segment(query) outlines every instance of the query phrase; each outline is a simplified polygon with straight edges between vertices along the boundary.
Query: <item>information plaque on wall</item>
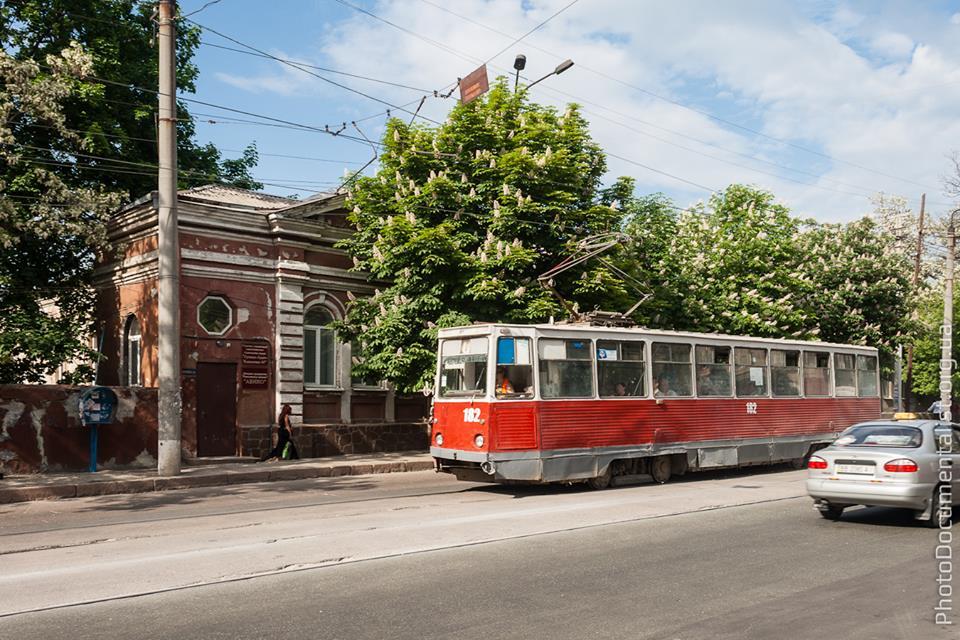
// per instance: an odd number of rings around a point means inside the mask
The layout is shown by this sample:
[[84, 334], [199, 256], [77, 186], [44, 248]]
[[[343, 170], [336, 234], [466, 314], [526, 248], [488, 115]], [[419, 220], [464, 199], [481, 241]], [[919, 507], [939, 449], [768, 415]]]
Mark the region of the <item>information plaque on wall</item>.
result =
[[265, 344], [252, 343], [243, 345], [241, 355], [241, 386], [246, 389], [265, 389], [269, 387], [270, 377], [269, 369], [270, 361], [270, 350], [269, 345]]

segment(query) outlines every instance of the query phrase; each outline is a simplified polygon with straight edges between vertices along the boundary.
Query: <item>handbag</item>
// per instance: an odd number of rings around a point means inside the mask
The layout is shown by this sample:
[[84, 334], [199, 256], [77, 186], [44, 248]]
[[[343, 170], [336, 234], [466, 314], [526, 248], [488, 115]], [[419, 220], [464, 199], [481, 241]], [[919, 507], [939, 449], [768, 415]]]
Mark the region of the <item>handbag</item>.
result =
[[285, 445], [282, 451], [281, 455], [281, 459], [285, 460], [289, 460], [292, 452], [292, 442], [288, 441]]

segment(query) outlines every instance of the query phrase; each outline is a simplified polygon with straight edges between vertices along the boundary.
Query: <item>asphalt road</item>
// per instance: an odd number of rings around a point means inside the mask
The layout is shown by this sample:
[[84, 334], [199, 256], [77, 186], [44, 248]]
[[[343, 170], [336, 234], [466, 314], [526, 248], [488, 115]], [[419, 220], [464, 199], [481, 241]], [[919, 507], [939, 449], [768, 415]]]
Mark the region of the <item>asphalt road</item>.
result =
[[803, 472], [779, 470], [694, 475], [675, 483], [590, 491], [572, 487], [510, 489], [461, 484], [431, 473], [345, 478], [17, 505], [0, 508], [0, 637], [20, 640], [70, 638], [637, 638], [677, 639], [720, 638], [956, 638], [956, 630], [931, 624], [936, 599], [935, 532], [919, 527], [898, 511], [882, 509], [851, 510], [838, 524], [820, 519], [802, 493]]

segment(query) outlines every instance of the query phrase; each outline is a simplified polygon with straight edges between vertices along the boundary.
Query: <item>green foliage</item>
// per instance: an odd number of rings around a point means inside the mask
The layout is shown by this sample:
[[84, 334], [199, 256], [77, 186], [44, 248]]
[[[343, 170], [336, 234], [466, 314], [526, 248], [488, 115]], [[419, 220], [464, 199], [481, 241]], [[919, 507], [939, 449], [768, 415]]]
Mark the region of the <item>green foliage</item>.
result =
[[[600, 179], [606, 169], [605, 156], [589, 136], [587, 125], [574, 104], [564, 113], [528, 102], [524, 93], [513, 94], [501, 78], [484, 98], [454, 108], [446, 122], [439, 127], [411, 126], [396, 118], [388, 122], [378, 175], [358, 179], [348, 199], [357, 233], [341, 245], [353, 255], [356, 267], [385, 284], [373, 297], [354, 301], [340, 330], [348, 339], [359, 338], [357, 373], [392, 380], [402, 391], [418, 390], [431, 385], [435, 358], [436, 327], [483, 321], [535, 322], [563, 312], [556, 300], [536, 283], [536, 277], [567, 256], [578, 239], [621, 228], [622, 216], [599, 191]], [[604, 269], [589, 262], [584, 268], [565, 273], [554, 283], [564, 296], [586, 307], [602, 303], [610, 287], [622, 286]]]
[[[109, 158], [112, 162], [78, 157], [60, 171], [70, 185], [97, 185], [135, 199], [156, 188], [156, 94], [158, 83], [158, 57], [156, 27], [153, 17], [155, 5], [131, 0], [20, 0], [0, 5], [0, 42], [6, 54], [20, 61], [31, 60], [43, 66], [48, 55], [56, 55], [76, 42], [92, 58], [92, 66], [86, 74], [112, 82], [78, 82], [61, 104], [65, 125], [83, 139], [85, 154]], [[220, 153], [212, 144], [199, 145], [194, 141], [195, 125], [185, 104], [178, 104], [178, 158], [182, 188], [225, 179], [238, 183], [237, 169], [252, 167], [229, 160], [222, 164]], [[23, 154], [44, 162], [57, 161], [56, 150], [62, 148], [63, 133], [24, 118], [10, 117], [17, 142], [31, 147]], [[180, 91], [194, 92], [199, 70], [191, 60], [200, 42], [200, 30], [182, 21], [177, 21], [177, 85]], [[41, 66], [40, 76], [51, 71]]]
[[[20, 0], [0, 4], [0, 263], [0, 382], [38, 381], [64, 361], [92, 356], [83, 338], [91, 332], [93, 294], [90, 285], [95, 255], [106, 248], [106, 218], [124, 201], [141, 196], [156, 188], [156, 94], [158, 70], [155, 25], [152, 16], [154, 5], [130, 0]], [[246, 188], [261, 188], [249, 175], [257, 160], [256, 146], [250, 145], [239, 159], [223, 161], [214, 145], [198, 145], [194, 140], [194, 123], [186, 107], [178, 104], [178, 157], [182, 187], [220, 181]], [[179, 21], [177, 79], [181, 91], [193, 92], [198, 70], [191, 60], [199, 44], [199, 30]]]
[[893, 238], [883, 232], [867, 218], [847, 225], [818, 225], [792, 216], [786, 207], [776, 203], [772, 194], [743, 185], [732, 185], [724, 192], [681, 213], [675, 213], [671, 203], [660, 195], [630, 201], [627, 231], [635, 242], [621, 259], [624, 267], [647, 285], [654, 295], [635, 314], [639, 324], [660, 328], [828, 341], [872, 345], [889, 354], [909, 329], [910, 293], [910, 268], [904, 255], [893, 249]]
[[438, 128], [410, 126], [396, 119], [388, 124], [381, 170], [375, 177], [359, 179], [349, 200], [357, 234], [341, 244], [353, 255], [356, 266], [383, 284], [372, 298], [355, 300], [340, 330], [358, 345], [356, 369], [364, 375], [388, 379], [405, 391], [429, 386], [434, 370], [436, 328], [480, 322], [536, 322], [561, 312], [557, 301], [536, 285], [536, 277], [571, 252], [575, 241], [603, 232], [623, 230], [631, 240], [620, 251], [561, 275], [555, 284], [563, 295], [583, 307], [624, 310], [639, 299], [632, 282], [650, 294], [633, 315], [639, 325], [658, 328], [866, 344], [878, 347], [888, 356], [909, 329], [910, 270], [903, 252], [895, 250], [894, 239], [867, 218], [847, 225], [822, 225], [795, 217], [768, 192], [740, 184], [682, 211], [661, 194], [637, 197], [632, 179], [622, 178], [606, 189], [598, 188], [605, 166], [603, 154], [589, 138], [586, 125], [573, 105], [562, 115], [512, 94], [501, 81], [486, 98], [455, 108], [447, 122]]
[[801, 247], [812, 287], [806, 302], [808, 312], [816, 321], [819, 338], [828, 341], [870, 345], [878, 347], [888, 360], [896, 346], [902, 343], [911, 329], [909, 318], [913, 303], [912, 266], [907, 256], [896, 250], [894, 237], [880, 231], [874, 220], [865, 218], [845, 225], [821, 225], [803, 235]]
[[240, 158], [223, 160], [221, 164], [221, 181], [235, 187], [251, 190], [261, 190], [264, 185], [253, 178], [250, 172], [258, 163], [259, 154], [255, 143], [251, 143], [244, 150]]
[[0, 383], [37, 382], [65, 361], [91, 355], [82, 338], [89, 332], [93, 297], [89, 285], [95, 252], [106, 247], [105, 223], [109, 213], [120, 205], [120, 197], [100, 186], [74, 186], [59, 168], [22, 162], [24, 150], [16, 137], [12, 120], [46, 126], [61, 135], [56, 153], [65, 160], [87, 149], [83, 139], [66, 129], [61, 104], [77, 91], [77, 79], [89, 71], [91, 60], [74, 44], [58, 56], [49, 55], [45, 61], [50, 72], [41, 75], [38, 64], [18, 61], [0, 53], [0, 193]]
[[[918, 305], [918, 321], [914, 341], [913, 384], [912, 388], [914, 393], [921, 396], [935, 396], [939, 398], [941, 343], [941, 328], [943, 324], [944, 304], [944, 296], [942, 292], [927, 291], [921, 298]], [[953, 338], [952, 343], [952, 360], [960, 362], [960, 344]], [[960, 389], [960, 371], [955, 366], [952, 378], [953, 390]], [[955, 295], [953, 305], [953, 315], [956, 320], [959, 309]]]
[[[649, 306], [645, 305], [638, 320], [652, 326], [702, 331], [764, 336], [807, 336], [807, 319], [797, 300], [809, 287], [797, 270], [801, 260], [797, 249], [798, 235], [804, 223], [790, 216], [786, 208], [775, 203], [772, 194], [740, 185], [732, 185], [725, 192], [674, 216], [668, 213], [669, 203], [659, 198], [647, 204], [647, 215], [627, 225], [631, 236], [638, 234], [643, 240], [636, 246], [645, 253], [634, 257], [641, 278], [648, 278], [655, 295]], [[645, 231], [637, 229], [638, 225], [652, 228]]]

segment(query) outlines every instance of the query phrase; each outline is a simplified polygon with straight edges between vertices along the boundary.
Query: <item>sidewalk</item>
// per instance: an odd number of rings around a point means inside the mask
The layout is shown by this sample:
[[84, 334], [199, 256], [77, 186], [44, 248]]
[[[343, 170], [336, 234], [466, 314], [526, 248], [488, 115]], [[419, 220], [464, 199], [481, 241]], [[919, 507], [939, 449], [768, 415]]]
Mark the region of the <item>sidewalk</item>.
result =
[[431, 456], [425, 452], [399, 452], [401, 453], [360, 454], [272, 463], [232, 462], [213, 464], [203, 461], [191, 465], [183, 464], [180, 476], [158, 478], [156, 469], [101, 470], [95, 473], [58, 473], [6, 476], [0, 480], [0, 504], [38, 500], [151, 492], [156, 491], [325, 477], [432, 470], [434, 466]]

